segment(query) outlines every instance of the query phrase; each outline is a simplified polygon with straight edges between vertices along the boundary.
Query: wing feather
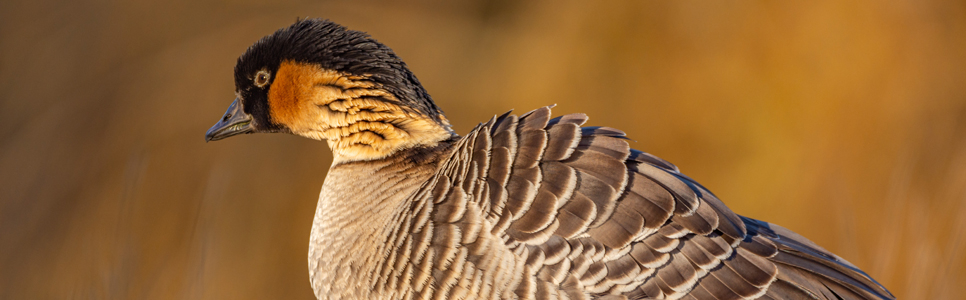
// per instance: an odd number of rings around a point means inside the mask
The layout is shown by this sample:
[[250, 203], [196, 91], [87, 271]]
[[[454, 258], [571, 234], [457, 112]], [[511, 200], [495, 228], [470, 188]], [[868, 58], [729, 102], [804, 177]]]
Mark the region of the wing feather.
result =
[[[550, 107], [543, 107], [518, 117], [508, 112], [482, 124], [452, 146], [450, 158], [441, 164], [438, 175], [417, 194], [427, 199], [413, 202], [413, 218], [403, 221], [413, 237], [390, 242], [407, 251], [396, 259], [434, 260], [432, 271], [400, 264], [397, 269], [419, 275], [414, 278], [422, 290], [436, 289], [435, 295], [462, 296], [481, 292], [497, 298], [513, 297], [543, 299], [633, 299], [652, 298], [695, 299], [894, 299], [885, 289], [849, 263], [786, 229], [737, 215], [705, 187], [679, 172], [678, 167], [653, 155], [630, 148], [623, 131], [606, 127], [580, 127], [588, 120], [585, 114], [570, 114], [551, 119]], [[379, 272], [396, 272], [386, 268]]]

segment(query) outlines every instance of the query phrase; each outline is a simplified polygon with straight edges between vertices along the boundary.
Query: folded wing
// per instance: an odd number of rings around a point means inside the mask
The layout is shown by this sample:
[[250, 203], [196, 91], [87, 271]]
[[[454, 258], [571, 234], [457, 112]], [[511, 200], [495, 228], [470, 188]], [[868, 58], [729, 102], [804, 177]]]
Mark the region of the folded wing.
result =
[[[588, 118], [581, 113], [552, 118], [549, 106], [518, 116], [507, 113], [482, 124], [460, 140], [436, 178], [425, 186], [413, 208], [426, 216], [410, 227], [426, 232], [425, 250], [412, 242], [409, 248], [420, 260], [430, 256], [441, 263], [420, 278], [436, 286], [433, 293], [479, 293], [487, 287], [474, 287], [471, 280], [461, 283], [467, 275], [457, 273], [467, 269], [483, 270], [477, 276], [504, 276], [494, 281], [507, 284], [492, 289], [494, 298], [502, 298], [501, 289], [521, 298], [546, 299], [642, 299], [646, 298], [701, 299], [893, 299], [892, 295], [860, 270], [804, 238], [778, 226], [736, 215], [709, 191], [660, 158], [630, 148], [622, 131], [604, 127], [581, 127]], [[438, 282], [447, 272], [453, 273], [451, 282]]]

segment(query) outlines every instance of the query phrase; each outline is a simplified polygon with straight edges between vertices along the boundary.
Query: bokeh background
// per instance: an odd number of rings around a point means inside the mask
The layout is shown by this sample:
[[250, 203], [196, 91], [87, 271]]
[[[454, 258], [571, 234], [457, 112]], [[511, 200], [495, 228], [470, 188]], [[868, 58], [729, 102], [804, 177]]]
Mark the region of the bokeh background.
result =
[[233, 98], [234, 60], [254, 41], [302, 17], [324, 17], [374, 35], [405, 59], [461, 133], [511, 107], [519, 112], [557, 103], [556, 113], [586, 112], [591, 124], [622, 128], [634, 139], [633, 146], [675, 162], [687, 174], [705, 184], [737, 212], [789, 227], [858, 265], [902, 299], [957, 299], [966, 293], [966, 33], [966, 2], [956, 0], [816, 1], [413, 1], [209, 1], [0, 0], [0, 299], [313, 299], [306, 266], [308, 236], [318, 192], [331, 159], [326, 144], [288, 135], [250, 135], [204, 144], [203, 132], [219, 118]]

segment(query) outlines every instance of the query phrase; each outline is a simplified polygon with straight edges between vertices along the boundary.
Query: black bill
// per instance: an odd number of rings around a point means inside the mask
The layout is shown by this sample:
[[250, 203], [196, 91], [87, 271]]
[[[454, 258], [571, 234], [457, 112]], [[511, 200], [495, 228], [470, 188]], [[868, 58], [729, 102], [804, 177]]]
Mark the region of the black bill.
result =
[[252, 125], [252, 116], [244, 112], [242, 103], [236, 98], [231, 104], [222, 118], [206, 132], [205, 139], [207, 141], [212, 141], [219, 140], [239, 134], [250, 133], [254, 132], [254, 128]]

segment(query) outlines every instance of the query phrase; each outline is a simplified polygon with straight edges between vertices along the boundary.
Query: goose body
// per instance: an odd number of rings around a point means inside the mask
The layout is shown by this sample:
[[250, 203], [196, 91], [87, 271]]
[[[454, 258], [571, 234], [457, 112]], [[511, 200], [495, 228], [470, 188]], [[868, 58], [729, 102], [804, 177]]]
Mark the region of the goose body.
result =
[[240, 58], [235, 70], [237, 98], [223, 118], [205, 135], [208, 141], [251, 132], [285, 132], [328, 142], [335, 158], [323, 185], [311, 232], [308, 259], [310, 281], [318, 299], [893, 299], [893, 295], [858, 268], [800, 236], [777, 225], [736, 215], [708, 190], [664, 160], [629, 147], [621, 130], [603, 127], [582, 127], [588, 117], [580, 113], [554, 117], [549, 106], [520, 115], [498, 115], [462, 136], [453, 133], [446, 118], [402, 61], [388, 48], [366, 35], [324, 20], [302, 20], [259, 41]]

